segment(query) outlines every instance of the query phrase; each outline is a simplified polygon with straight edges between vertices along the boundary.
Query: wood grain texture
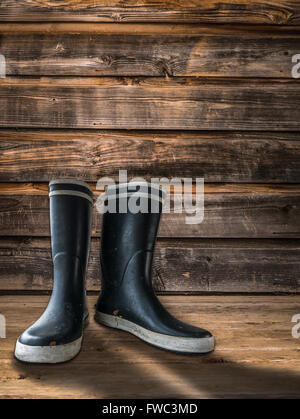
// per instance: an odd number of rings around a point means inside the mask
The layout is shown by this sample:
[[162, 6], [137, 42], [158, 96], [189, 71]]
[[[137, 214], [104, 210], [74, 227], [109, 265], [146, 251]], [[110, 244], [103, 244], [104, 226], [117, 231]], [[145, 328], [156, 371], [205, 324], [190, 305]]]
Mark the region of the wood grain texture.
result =
[[171, 0], [165, 1], [159, 0], [154, 2], [150, 0], [126, 0], [121, 2], [117, 0], [76, 0], [50, 1], [42, 0], [38, 1], [24, 0], [2, 0], [0, 10], [0, 17], [2, 21], [56, 21], [123, 22], [198, 22], [218, 23], [283, 24], [295, 25], [300, 23], [300, 8], [298, 0], [280, 1], [237, 0], [239, 1], [225, 0], [221, 3], [216, 0], [200, 0], [186, 1]]
[[[1, 340], [0, 361], [0, 397], [26, 398], [138, 398], [299, 398], [300, 378], [299, 340], [291, 337], [291, 328], [296, 324], [291, 322], [292, 316], [299, 311], [299, 296], [165, 296], [160, 298], [165, 307], [175, 316], [188, 323], [209, 329], [215, 336], [217, 344], [215, 352], [201, 357], [183, 356], [151, 347], [128, 333], [100, 326], [95, 323], [92, 315], [90, 324], [85, 331], [82, 352], [72, 362], [61, 365], [32, 365], [22, 364], [13, 358], [14, 345], [18, 336], [39, 317], [47, 303], [48, 297], [34, 296], [0, 296], [1, 313], [7, 318], [7, 338]], [[96, 297], [88, 297], [90, 313], [93, 314]]]
[[[156, 245], [153, 267], [153, 281], [156, 291], [163, 293], [195, 294], [200, 293], [278, 293], [282, 292], [295, 293], [300, 291], [300, 280], [298, 275], [300, 267], [300, 240], [209, 240], [198, 240], [159, 240]], [[1, 238], [0, 243], [0, 291], [40, 291], [51, 290], [53, 278], [50, 239], [46, 238]], [[99, 257], [100, 253], [100, 239], [92, 239], [87, 278], [87, 291], [99, 291], [101, 287], [101, 277]]]
[[[204, 183], [204, 190], [206, 194], [249, 194], [253, 195], [266, 194], [283, 194], [287, 193], [296, 195], [300, 194], [300, 184], [262, 184], [230, 183]], [[20, 182], [16, 183], [8, 182], [0, 182], [0, 196], [25, 194], [26, 195], [48, 195], [49, 191], [48, 183], [24, 183]], [[105, 186], [102, 185], [98, 186], [94, 183], [88, 183], [95, 195], [95, 200], [99, 193], [104, 192]], [[183, 189], [182, 184], [180, 185], [174, 185], [174, 193], [177, 194], [182, 193]], [[189, 193], [194, 194], [196, 191], [196, 187], [194, 183], [191, 187], [186, 187], [185, 190]], [[81, 176], [77, 178], [81, 181]]]
[[106, 176], [117, 178], [120, 170], [128, 170], [128, 177], [141, 176], [145, 178], [158, 177], [204, 177], [205, 182], [281, 182], [300, 183], [300, 133], [282, 133], [278, 132], [254, 133], [217, 132], [213, 133], [193, 132], [189, 133], [181, 132], [144, 132], [100, 131], [96, 132], [86, 131], [72, 132], [48, 131], [13, 131], [1, 130], [0, 135], [0, 181], [5, 182], [36, 182], [47, 181], [55, 177], [78, 177], [86, 181], [95, 182], [101, 177]]
[[99, 78], [71, 78], [17, 79], [9, 77], [0, 81], [0, 127], [73, 128], [141, 129], [220, 130], [269, 130], [300, 131], [300, 84], [294, 81], [277, 82], [241, 81], [216, 81], [181, 78], [171, 79], [149, 78], [141, 79], [127, 78], [121, 79]]
[[[205, 193], [204, 220], [199, 224], [186, 224], [186, 212], [163, 214], [159, 232], [159, 237], [188, 237], [211, 238], [300, 238], [300, 194], [286, 191], [281, 194], [278, 186], [277, 192], [263, 193], [246, 192], [242, 193]], [[0, 207], [1, 225], [0, 236], [49, 236], [49, 201], [46, 191], [35, 190], [33, 194], [29, 193], [15, 194], [11, 193], [1, 194]], [[95, 237], [101, 234], [101, 216], [94, 207], [92, 233]], [[178, 209], [179, 200], [177, 195], [171, 195], [171, 209]], [[251, 188], [255, 191], [255, 185]]]
[[120, 24], [114, 29], [111, 24], [85, 28], [87, 24], [65, 25], [37, 24], [39, 25], [0, 25], [0, 50], [6, 59], [6, 75], [11, 76], [129, 76], [188, 76], [238, 77], [291, 78], [292, 57], [299, 52], [300, 32], [295, 30], [277, 31], [259, 27], [254, 31], [252, 27], [236, 28], [182, 25], [130, 25], [131, 29]]

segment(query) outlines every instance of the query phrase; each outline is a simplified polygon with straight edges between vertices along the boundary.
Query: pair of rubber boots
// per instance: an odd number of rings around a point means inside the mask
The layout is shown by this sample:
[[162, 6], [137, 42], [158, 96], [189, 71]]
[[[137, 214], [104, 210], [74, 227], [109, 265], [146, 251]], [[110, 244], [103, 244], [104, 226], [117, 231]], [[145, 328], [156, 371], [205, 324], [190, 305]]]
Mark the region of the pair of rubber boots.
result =
[[[95, 321], [103, 325], [124, 330], [155, 346], [180, 353], [207, 353], [214, 349], [214, 338], [208, 331], [181, 322], [166, 311], [154, 293], [151, 276], [153, 253], [163, 203], [164, 191], [158, 186], [153, 188], [149, 183], [130, 183], [106, 187], [103, 203], [106, 209], [103, 215], [103, 223], [101, 239], [101, 252], [102, 288], [96, 307]], [[53, 291], [47, 307], [41, 317], [18, 338], [15, 350], [15, 357], [23, 362], [40, 363], [56, 363], [68, 361], [76, 356], [81, 348], [84, 327], [88, 324], [89, 316], [86, 299], [85, 283], [90, 243], [93, 196], [92, 189], [85, 183], [77, 180], [59, 179], [50, 182], [50, 217], [52, 250], [54, 273]]]

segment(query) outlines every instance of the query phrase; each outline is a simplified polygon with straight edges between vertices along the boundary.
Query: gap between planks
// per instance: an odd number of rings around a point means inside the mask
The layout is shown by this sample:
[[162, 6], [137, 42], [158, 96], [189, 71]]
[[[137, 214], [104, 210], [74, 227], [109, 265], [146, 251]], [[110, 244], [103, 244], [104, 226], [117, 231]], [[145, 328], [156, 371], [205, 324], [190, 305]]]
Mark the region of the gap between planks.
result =
[[300, 33], [300, 26], [287, 26], [283, 25], [279, 26], [253, 25], [212, 25], [192, 23], [187, 24], [181, 23], [101, 23], [97, 23], [93, 22], [89, 23], [79, 22], [74, 23], [70, 22], [55, 22], [49, 23], [41, 22], [37, 23], [25, 22], [20, 23], [0, 23], [0, 33], [21, 34], [29, 34], [33, 33], [46, 34], [92, 34], [149, 35], [186, 35], [187, 37], [198, 34], [207, 36], [212, 35], [244, 35], [249, 36], [249, 34], [259, 32], [274, 35], [299, 37]]

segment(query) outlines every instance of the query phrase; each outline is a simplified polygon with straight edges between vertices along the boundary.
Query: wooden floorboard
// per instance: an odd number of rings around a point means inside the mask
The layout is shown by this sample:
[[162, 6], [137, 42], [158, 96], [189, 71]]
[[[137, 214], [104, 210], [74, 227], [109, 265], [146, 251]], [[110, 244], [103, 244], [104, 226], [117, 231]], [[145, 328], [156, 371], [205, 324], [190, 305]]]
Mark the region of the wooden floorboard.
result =
[[[190, 323], [208, 328], [214, 333], [217, 343], [215, 353], [205, 356], [184, 356], [163, 351], [147, 345], [129, 334], [99, 326], [92, 320], [85, 332], [85, 337], [82, 351], [78, 357], [70, 363], [56, 366], [21, 364], [12, 357], [16, 337], [37, 318], [44, 308], [48, 297], [34, 296], [0, 296], [0, 312], [7, 317], [7, 339], [0, 339], [0, 397], [37, 398], [41, 397], [58, 398], [66, 397], [75, 398], [86, 397], [93, 398], [186, 397], [204, 398], [253, 397], [274, 398], [287, 397], [300, 398], [300, 340], [292, 337], [291, 330], [295, 323], [291, 322], [292, 316], [300, 312], [300, 296], [171, 296], [161, 297], [162, 302], [173, 314]], [[96, 297], [89, 297], [90, 310], [92, 314]]]

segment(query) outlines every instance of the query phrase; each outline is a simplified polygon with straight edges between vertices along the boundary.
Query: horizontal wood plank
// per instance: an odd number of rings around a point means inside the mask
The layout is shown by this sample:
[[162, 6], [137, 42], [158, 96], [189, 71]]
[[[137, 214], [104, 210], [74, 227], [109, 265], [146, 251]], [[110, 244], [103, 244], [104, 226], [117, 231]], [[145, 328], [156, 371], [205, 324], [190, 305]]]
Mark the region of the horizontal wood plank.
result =
[[74, 1], [66, 0], [58, 2], [42, 0], [38, 2], [27, 0], [2, 0], [0, 10], [0, 20], [5, 21], [57, 21], [120, 22], [203, 22], [214, 23], [287, 24], [292, 25], [300, 23], [300, 8], [298, 0], [282, 1], [272, 1], [264, 2], [256, 0], [223, 0], [221, 4], [216, 0], [171, 1], [129, 0], [121, 1], [96, 0]]
[[[263, 184], [231, 183], [204, 183], [204, 190], [206, 194], [249, 194], [253, 195], [264, 194], [283, 194], [287, 193], [296, 195], [300, 194], [300, 184]], [[48, 195], [49, 191], [48, 183], [24, 183], [20, 182], [16, 183], [8, 182], [10, 183], [0, 182], [0, 195], [18, 195], [22, 194], [33, 195]], [[94, 183], [88, 183], [95, 195], [95, 200], [100, 193], [104, 192], [105, 185], [98, 185]], [[175, 185], [172, 188], [175, 194], [183, 193], [183, 184]], [[185, 191], [191, 194], [196, 193], [196, 186], [195, 184], [185, 187]], [[80, 176], [77, 179], [82, 180]], [[116, 179], [116, 183], [118, 183], [118, 179]], [[54, 178], [49, 178], [50, 180]]]
[[300, 131], [300, 84], [294, 81], [277, 82], [241, 81], [217, 81], [180, 78], [172, 79], [149, 78], [141, 79], [128, 78], [122, 79], [98, 78], [71, 78], [17, 79], [9, 77], [0, 81], [0, 127], [70, 128], [109, 129], [152, 129], [209, 130], [269, 130]]
[[190, 76], [291, 78], [292, 57], [299, 52], [300, 30], [272, 31], [268, 28], [259, 28], [255, 31], [250, 27], [233, 29], [225, 27], [220, 28], [185, 25], [130, 25], [131, 29], [120, 24], [115, 29], [110, 25], [91, 26], [83, 24], [63, 25], [40, 24], [25, 26], [0, 25], [1, 54], [6, 58], [6, 75], [11, 76], [157, 76]]
[[[204, 204], [204, 221], [199, 224], [186, 224], [187, 213], [174, 213], [173, 208], [178, 209], [178, 195], [171, 195], [171, 212], [163, 214], [159, 232], [159, 237], [237, 238], [300, 238], [300, 192], [288, 192], [284, 186], [282, 194], [278, 185], [276, 192], [264, 193], [254, 193], [249, 190], [244, 193], [205, 193]], [[33, 194], [29, 193], [21, 194], [13, 193], [1, 194], [0, 206], [1, 224], [0, 235], [15, 236], [49, 236], [49, 200], [45, 190], [41, 191], [35, 190]], [[92, 232], [93, 236], [99, 236], [101, 231], [101, 216], [94, 207]], [[195, 213], [188, 215], [195, 217]], [[255, 184], [251, 189], [255, 190]]]
[[299, 311], [299, 296], [166, 296], [160, 297], [162, 303], [174, 316], [188, 323], [209, 329], [216, 338], [216, 348], [214, 352], [205, 356], [197, 357], [181, 355], [151, 347], [130, 334], [100, 326], [93, 319], [95, 296], [88, 296], [91, 321], [84, 333], [84, 340], [81, 353], [71, 362], [63, 365], [41, 366], [21, 363], [14, 359], [13, 354], [16, 338], [40, 316], [47, 303], [48, 297], [38, 296], [0, 296], [1, 313], [7, 318], [7, 338], [1, 340], [0, 359], [0, 397], [20, 398], [140, 398], [299, 398], [300, 379], [299, 340], [292, 338], [291, 329], [295, 324], [291, 322], [293, 315]]
[[[283, 292], [294, 293], [300, 291], [299, 271], [300, 267], [300, 240], [209, 240], [198, 240], [159, 240], [156, 245], [153, 267], [153, 280], [156, 291], [163, 293], [187, 293], [191, 294], [202, 293], [274, 293]], [[43, 291], [51, 289], [53, 276], [50, 243], [50, 238], [21, 238], [0, 238], [0, 290], [11, 291]], [[87, 291], [98, 291], [101, 287], [101, 278], [99, 258], [100, 250], [100, 239], [92, 239], [87, 278]]]
[[300, 133], [238, 133], [232, 132], [213, 133], [191, 132], [128, 133], [124, 131], [102, 131], [98, 132], [82, 131], [77, 132], [43, 131], [16, 131], [0, 130], [0, 150], [1, 154], [0, 177], [1, 182], [43, 182], [55, 177], [77, 177], [90, 182], [95, 182], [101, 177], [106, 176], [117, 178], [120, 170], [127, 170], [130, 177], [141, 176], [145, 178], [158, 177], [204, 177], [205, 182], [283, 182], [300, 183]]

